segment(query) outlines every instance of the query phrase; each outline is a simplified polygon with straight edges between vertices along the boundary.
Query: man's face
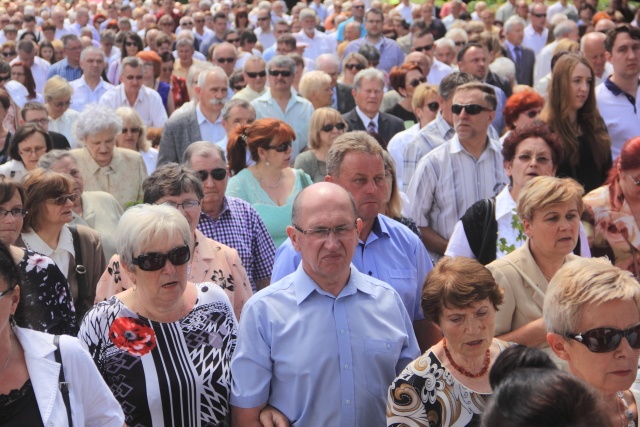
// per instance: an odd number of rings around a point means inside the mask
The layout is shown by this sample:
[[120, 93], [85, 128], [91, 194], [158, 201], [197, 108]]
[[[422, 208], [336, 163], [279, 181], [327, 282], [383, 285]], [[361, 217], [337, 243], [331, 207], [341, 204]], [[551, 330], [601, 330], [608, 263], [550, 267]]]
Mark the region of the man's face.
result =
[[359, 0], [352, 2], [352, 9], [351, 7], [352, 16], [358, 20], [360, 20], [364, 17], [365, 11], [365, 5], [363, 1]]
[[384, 164], [381, 155], [372, 155], [360, 152], [348, 152], [344, 157], [340, 167], [340, 173], [338, 177], [331, 177], [330, 180], [341, 186], [351, 193], [354, 199], [358, 216], [364, 221], [373, 221], [382, 210], [385, 203], [386, 188]]
[[80, 60], [80, 65], [84, 75], [93, 78], [99, 78], [103, 70], [105, 65], [104, 56], [99, 53], [86, 53], [84, 60]]
[[63, 26], [65, 17], [64, 13], [61, 12], [56, 10], [52, 14], [52, 20], [56, 26], [56, 27], [61, 28], [59, 27]]
[[214, 73], [210, 73], [205, 80], [202, 87], [196, 86], [196, 92], [199, 97], [199, 103], [200, 107], [203, 112], [208, 112], [212, 114], [219, 114], [225, 104], [228, 92], [228, 83], [226, 79]]
[[215, 51], [214, 56], [212, 59], [214, 63], [222, 68], [229, 77], [234, 69], [236, 61], [236, 55], [232, 47], [227, 45], [228, 46], [219, 46]]
[[483, 11], [482, 10], [480, 17], [484, 24], [487, 29], [492, 27], [495, 19], [494, 13], [487, 9]]
[[10, 23], [10, 16], [7, 14], [4, 14], [0, 15], [0, 27], [3, 28], [8, 24]]
[[475, 104], [485, 108], [479, 114], [471, 115], [464, 109], [458, 114], [453, 114], [453, 125], [460, 140], [463, 144], [467, 140], [473, 140], [480, 137], [486, 138], [488, 128], [495, 116], [495, 112], [489, 110], [490, 107], [484, 100], [483, 92], [479, 90], [457, 90], [453, 97], [453, 106], [460, 105], [466, 105]]
[[280, 24], [276, 24], [274, 28], [274, 34], [276, 38], [276, 39], [285, 34], [289, 34], [289, 27], [286, 25]]
[[264, 31], [269, 31], [271, 23], [270, 21], [271, 19], [270, 12], [266, 10], [262, 10], [258, 13], [257, 22], [259, 27]]
[[432, 34], [427, 34], [421, 37], [412, 37], [412, 50], [418, 52], [422, 52], [431, 59], [433, 59], [434, 53], [434, 39]]
[[137, 94], [142, 86], [143, 72], [143, 67], [137, 67], [125, 66], [120, 76], [120, 81], [124, 86], [125, 92], [129, 93], [133, 93]]
[[27, 68], [31, 68], [32, 67], [34, 63], [35, 53], [35, 49], [30, 53], [25, 52], [19, 49], [18, 50], [18, 55], [20, 59]]
[[245, 64], [244, 78], [247, 83], [251, 89], [257, 92], [262, 92], [266, 84], [267, 79], [266, 74], [266, 65], [261, 61], [247, 61]]
[[448, 65], [451, 65], [455, 57], [455, 51], [451, 47], [444, 45], [440, 47], [435, 47], [435, 58], [439, 61], [444, 63]]
[[191, 46], [179, 46], [177, 50], [178, 56], [181, 62], [188, 62], [192, 59], [194, 51], [194, 48]]
[[532, 27], [538, 32], [542, 32], [546, 24], [546, 5], [539, 3], [535, 3], [533, 7], [530, 15], [530, 19]]
[[202, 201], [202, 211], [209, 214], [217, 214], [222, 207], [228, 181], [228, 174], [221, 180], [216, 180], [212, 178], [210, 172], [217, 169], [227, 169], [226, 165], [217, 153], [212, 151], [209, 157], [205, 157], [196, 155], [191, 158], [191, 168], [203, 177], [203, 171], [207, 171], [207, 177], [203, 182], [203, 187], [204, 197]]
[[214, 30], [217, 35], [221, 35], [225, 33], [227, 28], [227, 19], [223, 18], [216, 18], [214, 21]]
[[511, 26], [510, 31], [506, 32], [506, 37], [509, 42], [510, 43], [515, 46], [521, 46], [524, 36], [524, 26], [517, 24]]
[[84, 12], [79, 12], [76, 16], [76, 22], [82, 27], [83, 27], [87, 25], [89, 21], [89, 17], [88, 13]]
[[170, 48], [171, 44], [169, 43], [161, 43], [156, 46], [156, 51], [159, 56], [166, 52], [170, 52]]
[[373, 37], [377, 37], [381, 35], [383, 26], [383, 20], [381, 16], [375, 13], [369, 13], [366, 17], [365, 24], [365, 28], [367, 32], [367, 35]]
[[462, 59], [458, 64], [460, 71], [468, 73], [481, 80], [484, 80], [488, 70], [487, 59], [488, 55], [484, 48], [470, 47], [465, 53]]
[[272, 65], [269, 71], [269, 84], [271, 89], [281, 92], [289, 91], [293, 83], [295, 77], [293, 72], [288, 68]]
[[638, 78], [638, 74], [640, 73], [640, 40], [633, 40], [628, 33], [619, 33], [615, 39], [611, 53], [607, 52], [606, 55], [606, 59], [613, 65], [614, 75], [619, 75], [626, 79]]
[[372, 118], [378, 113], [383, 97], [383, 83], [376, 79], [361, 79], [361, 86], [359, 90], [353, 90], [353, 95], [357, 105], [368, 117]]
[[293, 52], [294, 50], [289, 44], [281, 42], [278, 42], [276, 46], [276, 53], [279, 55], [286, 55], [289, 53]]
[[603, 74], [605, 68], [606, 60], [606, 51], [604, 45], [604, 41], [597, 39], [591, 39], [585, 40], [584, 47], [583, 56], [588, 59], [592, 66], [594, 70], [595, 75], [600, 78]]
[[25, 115], [24, 123], [32, 123], [37, 124], [44, 128], [48, 133], [48, 127], [49, 121], [48, 114], [46, 110], [28, 110]]
[[197, 13], [193, 15], [194, 27], [200, 34], [203, 30], [205, 23], [205, 18], [204, 14], [201, 13]]
[[529, 11], [527, 3], [522, 1], [519, 1], [516, 5], [516, 11], [517, 15], [521, 17], [522, 19], [526, 20], [528, 19]]
[[238, 125], [248, 125], [254, 122], [256, 118], [253, 110], [244, 108], [240, 106], [236, 106], [231, 108], [228, 115], [228, 119], [223, 118], [222, 123], [223, 126], [229, 135]]
[[316, 20], [315, 16], [308, 16], [303, 19], [300, 20], [302, 27], [305, 32], [310, 34], [314, 32], [316, 24]]
[[180, 25], [182, 30], [193, 30], [194, 24], [194, 20], [190, 17], [186, 16], [180, 19]]
[[354, 40], [358, 39], [360, 36], [360, 24], [355, 23], [358, 25], [346, 25], [345, 28], [344, 34], [345, 40], [353, 41]]
[[82, 44], [80, 40], [75, 41], [69, 41], [66, 48], [64, 49], [67, 60], [72, 64], [79, 64], [82, 48]]

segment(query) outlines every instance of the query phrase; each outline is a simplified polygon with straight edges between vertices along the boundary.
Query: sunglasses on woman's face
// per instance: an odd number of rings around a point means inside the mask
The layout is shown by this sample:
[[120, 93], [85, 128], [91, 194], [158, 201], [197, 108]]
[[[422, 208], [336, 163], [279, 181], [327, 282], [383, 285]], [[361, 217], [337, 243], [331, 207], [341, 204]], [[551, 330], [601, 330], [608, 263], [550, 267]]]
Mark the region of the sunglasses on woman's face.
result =
[[223, 168], [216, 168], [209, 171], [201, 170], [196, 172], [202, 182], [206, 181], [209, 175], [214, 181], [219, 181], [224, 180], [227, 175], [227, 170]]
[[56, 198], [50, 199], [47, 200], [58, 206], [63, 206], [66, 202], [68, 200], [72, 202], [75, 202], [77, 198], [77, 194], [70, 194], [66, 195], [63, 195]]
[[321, 130], [325, 132], [331, 132], [334, 128], [340, 131], [345, 130], [346, 126], [344, 123], [337, 123], [335, 124], [327, 124], [321, 127]]
[[426, 77], [422, 77], [412, 80], [410, 83], [410, 85], [415, 88], [416, 87], [422, 83], [426, 83], [427, 80]]
[[623, 330], [612, 328], [596, 328], [580, 334], [567, 334], [566, 336], [583, 344], [587, 347], [590, 352], [597, 353], [604, 353], [616, 350], [624, 338], [626, 338], [630, 346], [635, 349], [640, 349], [640, 324]]
[[366, 68], [361, 64], [346, 64], [346, 68], [350, 70], [354, 70], [355, 69], [359, 71], [360, 71]]
[[276, 146], [269, 146], [265, 147], [268, 149], [272, 149], [279, 153], [281, 153], [285, 152], [291, 148], [293, 143], [292, 141], [288, 141], [283, 143]]
[[436, 112], [438, 111], [440, 106], [438, 102], [433, 102], [426, 104], [427, 108], [432, 112]]
[[162, 269], [165, 265], [168, 259], [174, 266], [179, 266], [187, 263], [190, 259], [190, 250], [187, 244], [173, 249], [167, 253], [150, 253], [142, 254], [132, 259], [132, 264], [137, 266], [144, 271], [156, 271]]

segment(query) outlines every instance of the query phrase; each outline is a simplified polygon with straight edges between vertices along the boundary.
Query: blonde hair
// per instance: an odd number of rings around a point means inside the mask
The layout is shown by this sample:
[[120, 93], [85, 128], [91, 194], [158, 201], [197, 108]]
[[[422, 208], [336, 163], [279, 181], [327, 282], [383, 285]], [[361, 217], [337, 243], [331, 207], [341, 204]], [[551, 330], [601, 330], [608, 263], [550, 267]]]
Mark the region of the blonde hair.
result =
[[386, 215], [392, 218], [400, 218], [402, 215], [402, 202], [397, 183], [395, 162], [391, 155], [386, 150], [382, 150], [382, 157], [384, 162], [385, 174], [391, 174], [392, 179], [390, 200], [386, 203]]
[[424, 107], [426, 100], [435, 95], [436, 97], [438, 94], [438, 86], [424, 83], [417, 86], [414, 92], [412, 100], [412, 106], [414, 110], [418, 108]]
[[562, 203], [575, 202], [579, 213], [582, 214], [583, 208], [583, 204], [582, 197], [584, 193], [584, 188], [574, 180], [570, 178], [559, 178], [547, 176], [540, 176], [534, 178], [527, 183], [520, 192], [517, 203], [517, 210], [518, 214], [522, 220], [526, 219], [531, 221], [536, 211], [547, 208], [549, 206]]
[[151, 148], [151, 143], [147, 140], [146, 135], [146, 127], [137, 112], [133, 109], [129, 107], [120, 107], [115, 111], [121, 119], [124, 127], [128, 124], [132, 125], [131, 126], [140, 128], [141, 130], [138, 135], [138, 139], [136, 142], [136, 146], [139, 151], [146, 152]]
[[321, 147], [320, 136], [320, 130], [328, 120], [333, 124], [342, 123], [346, 126], [348, 125], [340, 113], [335, 109], [328, 107], [323, 107], [314, 111], [310, 121], [308, 147], [311, 149], [318, 149]]
[[323, 71], [318, 70], [314, 70], [303, 74], [299, 84], [299, 95], [309, 100], [309, 97], [316, 91], [322, 89], [322, 84], [331, 85], [331, 78], [328, 74]]
[[563, 335], [570, 333], [580, 333], [576, 329], [585, 310], [590, 306], [597, 305], [617, 299], [634, 302], [640, 310], [640, 285], [629, 271], [623, 270], [615, 266], [606, 258], [579, 258], [565, 264], [554, 276], [549, 284], [544, 300], [543, 313], [544, 320], [547, 331]]
[[43, 95], [46, 102], [56, 99], [71, 97], [73, 93], [73, 89], [67, 80], [57, 75], [52, 76], [54, 77], [49, 78], [44, 87], [43, 91]]

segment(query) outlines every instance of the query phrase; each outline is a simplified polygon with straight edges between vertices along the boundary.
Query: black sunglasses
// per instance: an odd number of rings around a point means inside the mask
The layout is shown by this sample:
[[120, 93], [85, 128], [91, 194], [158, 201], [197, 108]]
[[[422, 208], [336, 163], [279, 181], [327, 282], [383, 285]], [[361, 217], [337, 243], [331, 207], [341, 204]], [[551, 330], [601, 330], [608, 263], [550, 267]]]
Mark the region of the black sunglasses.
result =
[[419, 47], [414, 47], [414, 50], [418, 52], [427, 51], [431, 51], [433, 47], [433, 43], [432, 45], [427, 45]]
[[142, 254], [132, 259], [132, 264], [137, 266], [144, 271], [156, 271], [161, 269], [165, 266], [167, 259], [175, 266], [179, 266], [187, 263], [190, 259], [190, 250], [187, 244], [173, 249], [167, 253], [150, 253]]
[[545, 17], [546, 19], [546, 14], [544, 13], [540, 14], [532, 13], [530, 14], [538, 18], [542, 18]]
[[229, 57], [230, 58], [216, 58], [216, 61], [220, 63], [225, 63], [225, 62], [229, 63], [233, 63], [236, 59], [237, 58], [233, 58]]
[[361, 64], [346, 64], [345, 67], [350, 70], [357, 69], [357, 70], [361, 70], [366, 69], [364, 68], [366, 67]]
[[455, 46], [462, 46], [466, 44], [468, 42], [462, 41], [456, 41], [455, 44]]
[[276, 77], [280, 76], [281, 75], [284, 77], [290, 77], [292, 74], [292, 72], [288, 70], [269, 70], [269, 75]]
[[620, 345], [622, 338], [626, 338], [630, 346], [635, 349], [640, 349], [640, 340], [638, 339], [640, 335], [640, 324], [624, 330], [612, 328], [596, 328], [580, 334], [567, 334], [566, 336], [579, 342], [585, 345], [591, 353], [604, 353], [613, 351]]
[[267, 74], [266, 71], [254, 72], [246, 72], [245, 70], [246, 75], [250, 78], [262, 77], [266, 77]]
[[484, 111], [493, 111], [490, 109], [477, 104], [469, 104], [465, 105], [459, 104], [453, 104], [451, 108], [452, 113], [456, 115], [460, 115], [463, 109], [464, 109], [468, 115], [476, 115]]
[[61, 206], [65, 204], [67, 200], [72, 201], [70, 202], [75, 202], [77, 198], [77, 194], [70, 194], [66, 195], [63, 195], [56, 198], [51, 199], [47, 199], [50, 201], [54, 204], [58, 206]]
[[334, 128], [341, 131], [345, 129], [346, 127], [347, 126], [343, 123], [338, 123], [334, 124], [327, 124], [321, 127], [321, 131], [327, 132], [331, 132]]
[[5, 57], [16, 56], [17, 52], [15, 51], [11, 51], [9, 52], [4, 52], [1, 54]]
[[283, 143], [276, 146], [272, 146], [270, 145], [265, 148], [269, 149], [273, 149], [277, 152], [281, 153], [285, 152], [291, 148], [293, 143], [292, 141], [288, 141]]
[[422, 83], [426, 83], [427, 80], [426, 77], [420, 77], [422, 78], [415, 79], [410, 82], [410, 85], [415, 88], [416, 87]]
[[433, 102], [426, 104], [426, 105], [431, 112], [435, 112], [438, 111], [440, 106], [438, 102]]
[[201, 170], [196, 172], [202, 182], [206, 181], [209, 175], [210, 175], [213, 180], [219, 181], [224, 180], [227, 175], [227, 170], [223, 168], [216, 168], [209, 171]]

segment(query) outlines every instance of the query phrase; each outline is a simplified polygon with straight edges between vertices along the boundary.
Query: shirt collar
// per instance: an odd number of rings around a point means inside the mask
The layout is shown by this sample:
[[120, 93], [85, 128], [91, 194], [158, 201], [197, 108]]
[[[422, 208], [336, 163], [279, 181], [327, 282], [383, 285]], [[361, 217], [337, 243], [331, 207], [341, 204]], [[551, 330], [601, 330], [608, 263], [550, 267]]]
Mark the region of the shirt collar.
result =
[[378, 132], [380, 131], [379, 126], [379, 113], [376, 113], [376, 114], [373, 119], [371, 119], [367, 116], [362, 111], [357, 105], [356, 107], [356, 111], [359, 117], [363, 123], [365, 128], [367, 128], [370, 122], [373, 121], [376, 125]]
[[[142, 100], [145, 95], [145, 86], [141, 86], [139, 91], [137, 95], [136, 101], [133, 103], [135, 104], [131, 106], [133, 108], [138, 102]], [[122, 83], [118, 86], [120, 87], [120, 91], [121, 99], [128, 102], [128, 100], [127, 96], [125, 92], [124, 84]]]
[[510, 185], [505, 187], [496, 197], [496, 207], [495, 205], [496, 213], [496, 218], [498, 219], [504, 216], [509, 215], [513, 215], [516, 204], [509, 190]]
[[[458, 153], [462, 151], [467, 151], [462, 145], [457, 134], [456, 133], [452, 139], [451, 138], [450, 151], [452, 153]], [[493, 144], [491, 139], [487, 135], [487, 146], [483, 152], [483, 154], [489, 150], [500, 152], [500, 150]]]
[[443, 138], [448, 139], [449, 139], [453, 136], [447, 137], [450, 133], [454, 131], [453, 127], [448, 124], [444, 118], [441, 113], [441, 111], [440, 110], [437, 114], [435, 121], [435, 124], [440, 134]]
[[321, 295], [337, 299], [352, 295], [359, 291], [369, 294], [373, 293], [372, 285], [365, 280], [355, 267], [351, 263], [349, 279], [346, 284], [337, 297], [321, 289], [304, 270], [302, 261], [292, 277], [296, 297], [296, 301], [298, 305], [302, 304], [314, 291]]
[[[229, 215], [232, 215], [232, 211], [229, 207], [228, 201], [226, 196], [224, 196], [223, 199], [223, 205], [219, 215], [218, 214], [218, 219], [219, 219], [228, 212]], [[214, 222], [216, 221], [208, 214], [203, 211], [201, 211], [200, 218], [204, 217], [204, 218]]]
[[75, 258], [75, 252], [73, 244], [73, 238], [70, 231], [66, 225], [62, 227], [59, 238], [57, 247], [54, 251], [34, 230], [23, 234], [23, 239], [28, 246], [30, 250], [50, 257], [55, 251], [63, 250], [67, 252]]
[[198, 123], [200, 125], [204, 124], [205, 122], [210, 123], [214, 125], [219, 124], [221, 125], [222, 119], [222, 114], [219, 114], [218, 117], [214, 123], [212, 123], [205, 117], [200, 108], [200, 104], [198, 103], [196, 110], [196, 114]]

